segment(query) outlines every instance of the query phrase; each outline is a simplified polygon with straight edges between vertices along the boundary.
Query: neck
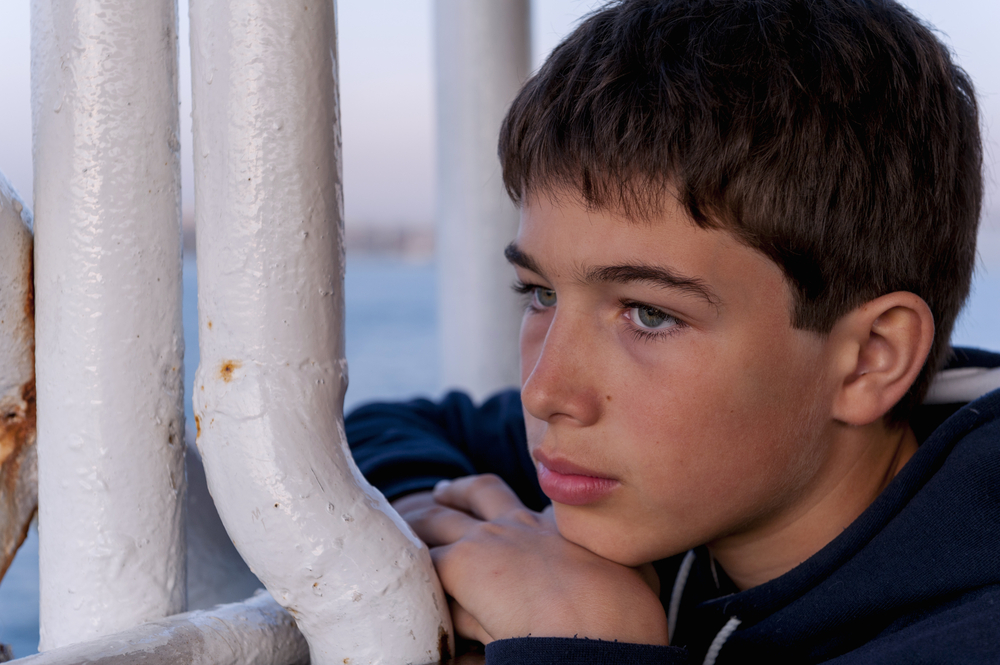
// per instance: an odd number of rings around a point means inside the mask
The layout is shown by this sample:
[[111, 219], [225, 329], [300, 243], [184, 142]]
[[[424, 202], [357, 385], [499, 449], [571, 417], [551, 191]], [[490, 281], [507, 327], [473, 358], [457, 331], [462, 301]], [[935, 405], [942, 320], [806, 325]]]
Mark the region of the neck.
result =
[[789, 571], [816, 553], [843, 531], [872, 503], [916, 451], [918, 444], [914, 431], [907, 425], [888, 428], [880, 421], [865, 427], [841, 427], [832, 435], [837, 443], [829, 448], [834, 451], [817, 473], [817, 482], [797, 500], [761, 524], [709, 544], [711, 554], [741, 590], [765, 583]]

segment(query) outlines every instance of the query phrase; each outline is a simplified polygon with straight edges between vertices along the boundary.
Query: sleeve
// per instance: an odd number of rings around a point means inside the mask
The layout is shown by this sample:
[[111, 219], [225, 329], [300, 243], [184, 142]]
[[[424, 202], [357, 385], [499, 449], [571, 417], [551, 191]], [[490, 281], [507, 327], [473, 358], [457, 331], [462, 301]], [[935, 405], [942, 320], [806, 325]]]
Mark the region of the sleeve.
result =
[[528, 637], [493, 641], [485, 647], [486, 665], [684, 665], [688, 663], [688, 652], [681, 648], [573, 638], [538, 638]]
[[515, 389], [496, 394], [477, 408], [467, 394], [451, 392], [439, 402], [419, 399], [403, 403], [379, 403], [366, 405], [351, 413], [345, 420], [347, 439], [355, 460], [365, 477], [391, 501], [409, 493], [430, 489], [440, 480], [487, 472], [497, 474], [515, 491], [528, 508], [539, 511], [550, 502], [541, 491], [528, 450], [519, 394]]

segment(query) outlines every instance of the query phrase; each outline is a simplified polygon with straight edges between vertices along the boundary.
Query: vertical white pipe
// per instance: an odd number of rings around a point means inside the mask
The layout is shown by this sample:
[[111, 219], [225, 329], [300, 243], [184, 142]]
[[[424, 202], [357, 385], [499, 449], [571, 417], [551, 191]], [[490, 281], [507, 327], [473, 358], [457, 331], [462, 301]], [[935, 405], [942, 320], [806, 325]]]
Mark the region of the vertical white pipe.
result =
[[210, 490], [229, 535], [250, 567], [280, 604], [289, 609], [308, 641], [313, 665], [436, 662], [448, 647], [451, 629], [447, 605], [427, 550], [384, 499], [360, 475], [346, 446], [341, 413], [348, 372], [344, 361], [342, 199], [336, 47], [336, 11], [332, 0], [295, 3], [267, 0], [193, 0], [191, 14], [200, 354], [194, 394], [198, 439]]
[[435, 0], [435, 37], [437, 88], [437, 137], [438, 155], [437, 220], [438, 313], [443, 385], [464, 388], [478, 398], [519, 382], [518, 337], [521, 315], [518, 299], [510, 288], [515, 274], [503, 257], [503, 248], [517, 235], [518, 213], [505, 194], [497, 157], [497, 140], [501, 122], [509, 104], [528, 75], [530, 59], [530, 0], [506, 0], [494, 2], [471, 2], [467, 0]]
[[31, 215], [5, 177], [0, 172], [0, 579], [2, 579], [17, 550], [25, 538], [30, 520], [37, 508], [37, 456], [35, 442], [34, 317], [33, 299]]
[[34, 133], [35, 255], [39, 488], [41, 650], [96, 638], [185, 609], [184, 466], [182, 371], [181, 265], [175, 0], [32, 0], [32, 97]]

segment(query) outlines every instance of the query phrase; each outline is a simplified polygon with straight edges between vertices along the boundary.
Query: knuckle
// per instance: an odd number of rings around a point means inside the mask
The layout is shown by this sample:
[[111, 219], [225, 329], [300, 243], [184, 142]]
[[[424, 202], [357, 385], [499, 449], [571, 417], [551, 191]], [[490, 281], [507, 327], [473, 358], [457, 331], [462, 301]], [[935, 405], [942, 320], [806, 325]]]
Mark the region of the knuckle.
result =
[[492, 539], [502, 539], [508, 534], [508, 527], [500, 522], [493, 521], [482, 523], [478, 528], [484, 537]]
[[457, 559], [468, 560], [475, 560], [479, 555], [481, 548], [480, 544], [477, 538], [473, 537], [466, 537], [454, 543], [449, 549], [448, 556], [449, 560]]
[[428, 524], [434, 522], [442, 516], [444, 509], [440, 506], [425, 506], [408, 512], [403, 518], [410, 524]]
[[428, 519], [437, 519], [453, 511], [448, 508], [439, 504], [434, 504], [432, 505], [425, 506], [421, 509], [420, 513]]
[[505, 485], [504, 482], [498, 475], [491, 473], [487, 473], [476, 476], [473, 482], [477, 488], [490, 488]]

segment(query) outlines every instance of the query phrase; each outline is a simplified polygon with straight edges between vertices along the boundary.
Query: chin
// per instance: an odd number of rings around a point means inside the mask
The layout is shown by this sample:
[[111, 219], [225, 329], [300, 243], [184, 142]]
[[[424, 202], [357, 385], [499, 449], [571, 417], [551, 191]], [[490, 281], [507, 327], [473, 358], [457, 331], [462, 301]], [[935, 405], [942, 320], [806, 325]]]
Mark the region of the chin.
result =
[[555, 504], [554, 514], [558, 531], [565, 539], [615, 563], [631, 567], [636, 567], [665, 557], [651, 553], [652, 549], [635, 540], [634, 534], [622, 531], [621, 525], [603, 524], [606, 520], [588, 514], [579, 508]]

